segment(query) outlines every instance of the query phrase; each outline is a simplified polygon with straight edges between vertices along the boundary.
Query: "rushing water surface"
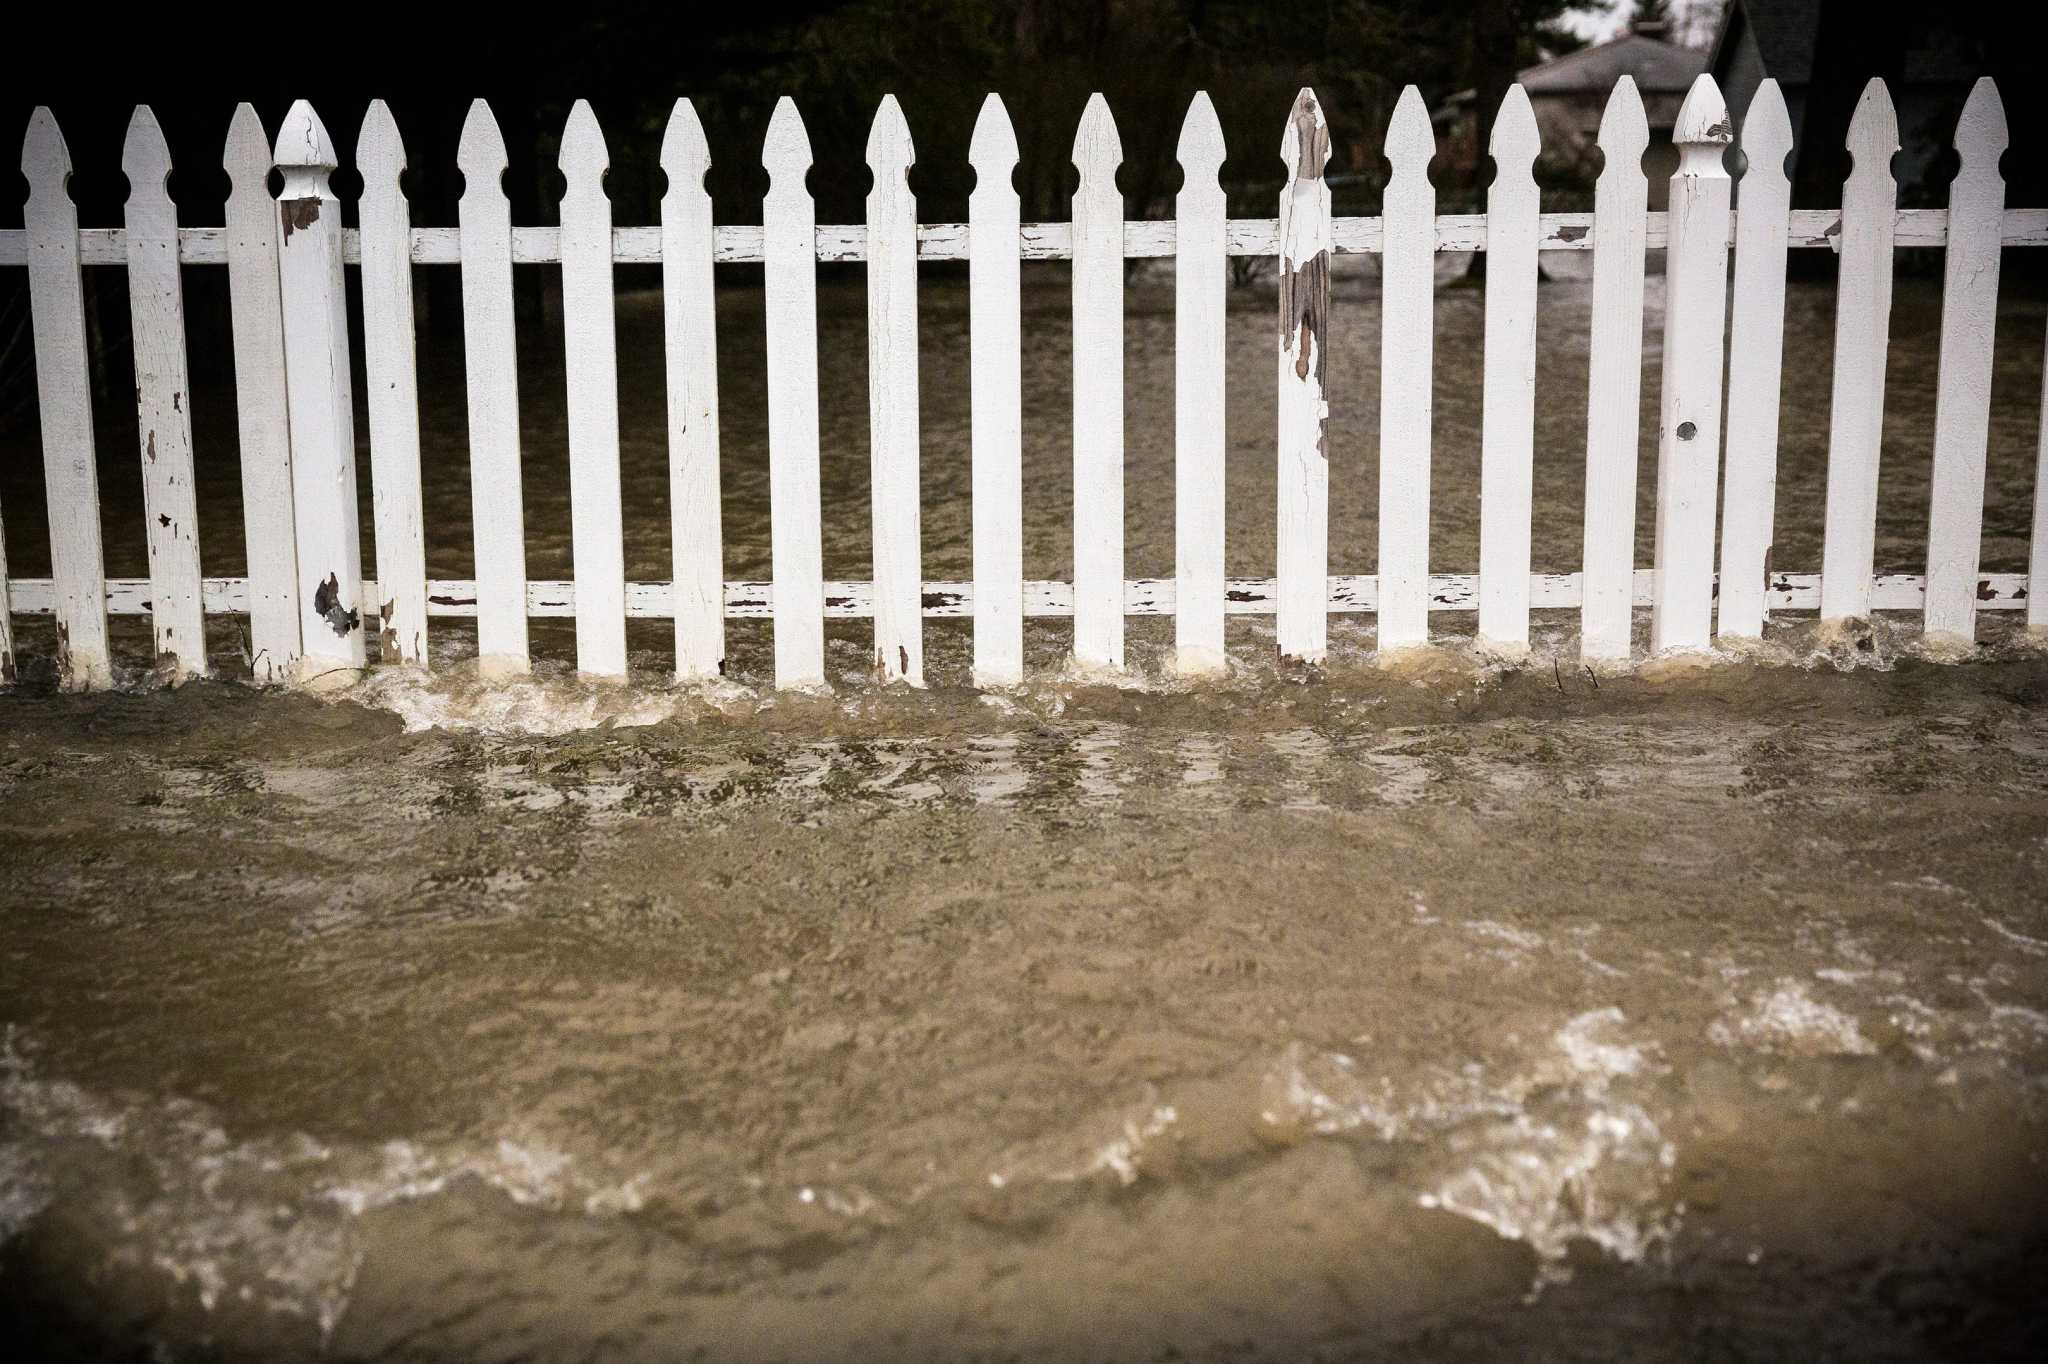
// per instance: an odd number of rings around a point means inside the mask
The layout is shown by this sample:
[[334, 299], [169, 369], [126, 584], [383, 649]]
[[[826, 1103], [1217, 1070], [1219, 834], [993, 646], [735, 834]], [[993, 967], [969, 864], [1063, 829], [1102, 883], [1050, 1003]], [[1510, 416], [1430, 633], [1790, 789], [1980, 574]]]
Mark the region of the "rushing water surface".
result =
[[[1469, 650], [1470, 618], [1440, 617], [1441, 643], [1385, 666], [1366, 617], [1335, 620], [1331, 662], [1310, 672], [1276, 666], [1269, 620], [1233, 619], [1231, 677], [1195, 687], [1168, 676], [1169, 620], [1136, 620], [1122, 686], [1066, 674], [1064, 622], [1031, 622], [1024, 689], [970, 691], [966, 623], [932, 623], [929, 692], [866, 686], [864, 623], [833, 627], [826, 695], [769, 691], [766, 623], [733, 623], [733, 676], [705, 690], [673, 686], [666, 625], [636, 624], [629, 684], [577, 680], [568, 622], [542, 623], [530, 681], [479, 683], [460, 626], [436, 630], [434, 673], [382, 669], [341, 695], [261, 694], [228, 680], [153, 687], [142, 622], [123, 625], [129, 687], [86, 698], [50, 690], [47, 625], [21, 621], [26, 678], [0, 708], [0, 1327], [47, 1357], [434, 1359], [2039, 1358], [2048, 1233], [2048, 658], [2003, 615], [1966, 662], [1930, 661], [1905, 618], [1831, 637], [1788, 614], [1754, 651], [1583, 672], [1568, 614], [1539, 617], [1530, 664], [1505, 670]], [[1155, 275], [1132, 285], [1130, 572], [1171, 572], [1171, 288]], [[866, 577], [864, 336], [858, 280], [823, 291], [827, 573]], [[1545, 285], [1536, 544], [1541, 568], [1577, 562], [1585, 285]], [[925, 293], [926, 571], [966, 570], [965, 294], [942, 280]], [[1066, 577], [1065, 288], [1054, 276], [1029, 293], [1027, 573]], [[1901, 283], [1879, 567], [1919, 568], [1938, 298]], [[1475, 561], [1479, 293], [1440, 294], [1436, 565]], [[1818, 567], [1831, 307], [1794, 288], [1778, 564]], [[2020, 296], [2002, 318], [1985, 564], [2023, 568], [2043, 309]], [[1232, 571], [1271, 571], [1269, 297], [1233, 298]], [[621, 303], [629, 573], [667, 576], [658, 302]], [[722, 293], [729, 577], [766, 570], [758, 302]], [[1355, 271], [1338, 282], [1355, 401], [1339, 400], [1332, 484], [1334, 572], [1371, 569], [1374, 282]], [[523, 335], [531, 571], [567, 576], [559, 355], [542, 330]], [[422, 345], [431, 572], [469, 571], [459, 355]], [[228, 396], [196, 393], [208, 572], [240, 566]], [[142, 571], [130, 438], [110, 412], [100, 428], [111, 573]], [[42, 572], [33, 429], [10, 430], [1, 484], [14, 572]]]

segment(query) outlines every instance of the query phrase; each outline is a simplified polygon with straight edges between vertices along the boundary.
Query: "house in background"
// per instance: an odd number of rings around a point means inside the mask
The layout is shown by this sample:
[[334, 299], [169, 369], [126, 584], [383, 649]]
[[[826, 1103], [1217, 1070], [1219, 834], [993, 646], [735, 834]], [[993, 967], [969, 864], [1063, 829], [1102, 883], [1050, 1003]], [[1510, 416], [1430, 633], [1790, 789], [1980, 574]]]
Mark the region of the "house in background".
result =
[[[1632, 76], [1644, 103], [1652, 144], [1643, 164], [1650, 179], [1650, 208], [1665, 207], [1669, 178], [1678, 161], [1669, 139], [1683, 97], [1707, 64], [1707, 53], [1667, 41], [1662, 23], [1637, 23], [1619, 37], [1519, 71], [1517, 79], [1529, 96], [1542, 141], [1541, 167], [1547, 180], [1580, 178], [1589, 186], [1600, 161], [1595, 150], [1600, 122], [1612, 90], [1622, 75]], [[1454, 94], [1434, 116], [1440, 146], [1453, 169], [1469, 172], [1479, 165], [1486, 152], [1478, 143], [1479, 118], [1473, 90]]]

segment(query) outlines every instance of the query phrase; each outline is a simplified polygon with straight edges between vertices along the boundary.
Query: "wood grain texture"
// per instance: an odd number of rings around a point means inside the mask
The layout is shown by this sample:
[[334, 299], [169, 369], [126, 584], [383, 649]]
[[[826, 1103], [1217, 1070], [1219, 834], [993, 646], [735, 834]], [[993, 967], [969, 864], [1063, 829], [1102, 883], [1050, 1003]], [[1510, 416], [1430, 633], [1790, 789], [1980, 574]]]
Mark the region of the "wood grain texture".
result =
[[1425, 643], [1428, 638], [1434, 308], [1435, 196], [1427, 171], [1436, 146], [1429, 115], [1417, 87], [1405, 87], [1390, 121], [1385, 148], [1392, 174], [1384, 193], [1380, 395], [1380, 493], [1378, 539], [1378, 575], [1381, 587], [1377, 642], [1382, 651]]
[[130, 186], [124, 213], [128, 254], [128, 278], [145, 527], [152, 592], [154, 671], [174, 683], [206, 672], [203, 615], [199, 598], [201, 574], [183, 294], [176, 246], [177, 212], [168, 192], [171, 162], [165, 137], [149, 106], [135, 109], [124, 142], [121, 166]]
[[1673, 135], [1681, 160], [1670, 181], [1671, 244], [1668, 249], [1655, 534], [1655, 592], [1650, 641], [1652, 652], [1705, 649], [1711, 642], [1726, 305], [1728, 219], [1732, 186], [1722, 161], [1732, 133], [1724, 100], [1710, 75], [1699, 75], [1680, 108]]
[[972, 544], [975, 683], [984, 687], [1016, 686], [1023, 677], [1022, 626], [1021, 348], [1019, 198], [1012, 181], [1019, 151], [1009, 117], [999, 97], [990, 93], [979, 112], [968, 155], [976, 180], [969, 202], [971, 253], [969, 268]]
[[704, 186], [711, 162], [701, 124], [690, 101], [679, 98], [669, 119], [660, 158], [669, 183], [661, 203], [664, 327], [668, 417], [677, 677], [687, 683], [721, 676], [725, 666], [722, 542], [712, 205]]
[[424, 665], [428, 662], [425, 559], [412, 268], [409, 256], [410, 211], [399, 181], [407, 160], [400, 132], [384, 101], [371, 102], [357, 143], [357, 160], [364, 180], [358, 215], [361, 222], [361, 271], [376, 573], [383, 596], [372, 601], [382, 663]]
[[500, 130], [485, 101], [474, 101], [458, 142], [457, 161], [465, 186], [458, 207], [461, 250], [464, 346], [475, 564], [479, 598], [477, 617], [479, 672], [486, 678], [526, 673], [529, 665], [521, 458], [512, 273], [513, 253], [509, 203], [501, 182], [509, 160]]
[[1843, 192], [1823, 558], [1822, 615], [1824, 620], [1859, 620], [1869, 616], [1885, 387], [1885, 369], [1892, 295], [1896, 188], [1889, 162], [1900, 146], [1895, 112], [1883, 81], [1872, 78], [1852, 115], [1847, 144], [1854, 163]]
[[893, 94], [884, 97], [874, 119], [866, 151], [874, 185], [867, 199], [870, 444], [872, 557], [875, 591], [873, 669], [876, 680], [923, 686], [921, 523], [919, 492], [919, 456], [916, 204], [907, 179], [915, 154], [908, 126]]
[[1480, 507], [1480, 600], [1478, 634], [1481, 649], [1513, 657], [1526, 653], [1529, 635], [1529, 577], [1531, 561], [1538, 191], [1532, 169], [1541, 144], [1528, 96], [1520, 85], [1511, 86], [1493, 126], [1490, 150], [1497, 172], [1488, 190], [1485, 326]]
[[1074, 261], [1072, 273], [1073, 533], [1076, 604], [1073, 655], [1080, 667], [1121, 670], [1125, 661], [1122, 599], [1124, 532], [1124, 203], [1115, 178], [1123, 157], [1118, 133], [1105, 98], [1098, 92], [1089, 98], [1077, 131], [1071, 159], [1081, 177], [1073, 201]]
[[579, 672], [594, 677], [623, 678], [627, 671], [615, 314], [611, 244], [612, 210], [602, 182], [610, 161], [601, 128], [588, 101], [579, 100], [571, 107], [558, 156], [567, 187], [561, 206], [563, 242], [562, 299], [571, 507], [573, 572], [578, 587], [577, 658]]
[[771, 554], [774, 584], [774, 645], [776, 686], [786, 689], [824, 685], [822, 553], [814, 236], [814, 205], [804, 180], [812, 160], [807, 134], [793, 100], [779, 100], [767, 131], [762, 160], [771, 180], [764, 206], [765, 297], [771, 512]]
[[1226, 197], [1218, 180], [1227, 150], [1215, 109], [1206, 92], [1197, 92], [1184, 119], [1176, 154], [1184, 179], [1176, 200], [1175, 484], [1176, 670], [1190, 676], [1221, 673], [1226, 667], [1224, 624], [1226, 433], [1225, 418], [1227, 257], [1225, 253]]
[[1278, 426], [1276, 575], [1280, 588], [1275, 631], [1281, 656], [1317, 662], [1328, 652], [1324, 581], [1328, 575], [1328, 350], [1330, 315], [1331, 196], [1324, 172], [1331, 153], [1328, 125], [1312, 89], [1299, 91], [1284, 130], [1280, 155], [1287, 172], [1279, 203], [1280, 247], [1278, 254], [1277, 402]]
[[1926, 636], [1974, 642], [2000, 263], [1999, 236], [2005, 193], [1998, 160], [2010, 143], [2004, 111], [1994, 83], [1987, 77], [1977, 81], [1962, 111], [1953, 142], [1962, 164], [1950, 188], [1949, 240], [1946, 248], [1935, 418], [1924, 628]]
[[1650, 132], [1635, 81], [1623, 75], [1607, 102], [1597, 138], [1605, 160], [1596, 188], [1587, 417], [1587, 437], [1582, 569], [1584, 576], [1580, 653], [1588, 661], [1622, 661], [1630, 657], [1640, 415], [1647, 180], [1641, 167]]
[[1760, 638], [1774, 529], [1777, 447], [1779, 434], [1790, 183], [1786, 167], [1794, 139], [1784, 99], [1775, 80], [1765, 79], [1753, 96], [1740, 133], [1746, 168], [1737, 189], [1733, 299], [1731, 311], [1717, 629], [1723, 638]]
[[252, 680], [263, 685], [285, 684], [295, 675], [301, 650], [289, 424], [278, 253], [281, 217], [267, 183], [275, 162], [272, 146], [252, 105], [239, 104], [231, 121], [223, 160], [232, 185], [225, 212], [244, 539], [249, 575], [249, 659]]
[[358, 595], [362, 574], [347, 311], [342, 262], [340, 208], [328, 182], [337, 160], [327, 132], [309, 103], [294, 103], [279, 131], [275, 158], [284, 180], [280, 201], [280, 275], [291, 442], [302, 649], [298, 678], [304, 682], [360, 670], [365, 664], [364, 601]]

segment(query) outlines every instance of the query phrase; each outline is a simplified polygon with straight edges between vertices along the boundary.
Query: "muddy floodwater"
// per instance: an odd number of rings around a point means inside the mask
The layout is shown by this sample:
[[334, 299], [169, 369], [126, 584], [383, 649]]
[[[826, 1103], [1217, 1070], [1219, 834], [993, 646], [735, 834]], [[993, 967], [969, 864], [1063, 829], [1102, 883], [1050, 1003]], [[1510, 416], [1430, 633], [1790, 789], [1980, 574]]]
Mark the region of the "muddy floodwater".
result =
[[[1591, 674], [1577, 666], [1573, 613], [1538, 613], [1530, 662], [1511, 669], [1473, 655], [1470, 617], [1439, 616], [1437, 645], [1382, 667], [1368, 617], [1335, 617], [1326, 667], [1278, 667], [1269, 619], [1232, 618], [1232, 676], [1197, 687], [1169, 676], [1170, 620], [1130, 621], [1132, 675], [1116, 686], [1065, 671], [1066, 622], [1030, 622], [1024, 688], [971, 691], [966, 622], [931, 622], [928, 692], [868, 686], [864, 622], [834, 623], [826, 694], [773, 693], [766, 622], [731, 622], [731, 676], [703, 690], [672, 685], [667, 623], [636, 622], [629, 683], [579, 682], [569, 622], [536, 622], [533, 679], [482, 684], [460, 624], [437, 625], [432, 674], [386, 669], [335, 695], [260, 693], [235, 681], [237, 623], [213, 623], [218, 680], [154, 686], [141, 621], [117, 629], [125, 687], [90, 697], [53, 691], [47, 622], [19, 618], [24, 681], [0, 699], [0, 1329], [42, 1358], [437, 1360], [2039, 1359], [2048, 1333], [2048, 654], [2011, 613], [1988, 613], [1971, 656], [1929, 658], [1910, 616], [1823, 638], [1809, 616], [1781, 614], [1758, 649]], [[1171, 573], [1171, 276], [1132, 282], [1129, 572]], [[1544, 285], [1536, 566], [1576, 566], [1582, 479], [1585, 283]], [[864, 304], [857, 279], [822, 289], [827, 574], [866, 578]], [[1938, 293], [1900, 282], [1877, 567], [1921, 570]], [[925, 291], [926, 572], [967, 569], [965, 292], [943, 279]], [[1027, 575], [1067, 577], [1065, 282], [1051, 276], [1027, 293]], [[1984, 566], [2023, 570], [2041, 375], [2042, 299], [2021, 291], [2002, 309]], [[1342, 274], [1332, 497], [1333, 572], [1371, 571], [1377, 283]], [[1777, 567], [1818, 569], [1832, 296], [1794, 285]], [[1270, 291], [1232, 296], [1231, 571], [1272, 571]], [[1440, 294], [1436, 569], [1476, 566], [1479, 292]], [[758, 298], [721, 292], [728, 577], [767, 567]], [[620, 300], [629, 574], [668, 576], [657, 298]], [[430, 572], [470, 571], [460, 351], [421, 344]], [[540, 578], [569, 569], [558, 344], [522, 332], [530, 568]], [[195, 391], [207, 572], [241, 571], [230, 399]], [[0, 429], [0, 494], [13, 573], [47, 572], [33, 421]], [[99, 426], [111, 574], [143, 571], [131, 414]], [[1649, 563], [1649, 451], [1638, 562]]]

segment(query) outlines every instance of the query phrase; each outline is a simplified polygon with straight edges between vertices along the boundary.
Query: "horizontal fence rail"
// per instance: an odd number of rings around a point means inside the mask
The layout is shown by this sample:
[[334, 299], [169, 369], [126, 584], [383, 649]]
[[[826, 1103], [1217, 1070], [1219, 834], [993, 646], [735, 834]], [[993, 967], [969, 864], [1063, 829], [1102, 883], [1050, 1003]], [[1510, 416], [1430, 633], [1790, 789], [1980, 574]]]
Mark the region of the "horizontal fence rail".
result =
[[[971, 619], [978, 684], [1021, 681], [1023, 618], [1072, 618], [1082, 666], [1121, 669], [1124, 616], [1176, 616], [1175, 667], [1192, 675], [1220, 669], [1225, 616], [1272, 615], [1283, 656], [1320, 659], [1331, 614], [1376, 613], [1382, 650], [1426, 642], [1430, 612], [1476, 612], [1481, 647], [1511, 657], [1527, 651], [1530, 610], [1578, 609], [1586, 662], [1626, 660], [1634, 610], [1650, 609], [1653, 650], [1759, 636], [1768, 610], [1819, 610], [1824, 620], [1918, 610], [1929, 636], [1972, 637], [1977, 610], [2016, 612], [2048, 629], [2048, 607], [2029, 588], [2048, 568], [2048, 477], [2036, 478], [2031, 574], [1979, 573], [1992, 347], [2001, 248], [2048, 246], [2048, 209], [2007, 207], [1997, 165], [2009, 138], [1996, 87], [1979, 80], [1954, 133], [1961, 169], [1946, 209], [1900, 209], [1889, 165], [1899, 129], [1886, 86], [1870, 81], [1847, 131], [1853, 166], [1839, 211], [1789, 208], [1790, 127], [1776, 82], [1763, 81], [1741, 123], [1744, 173], [1722, 169], [1733, 123], [1711, 78], [1699, 77], [1676, 118], [1669, 212], [1648, 212], [1643, 103], [1629, 77], [1617, 82], [1597, 136], [1605, 158], [1592, 213], [1542, 213], [1530, 172], [1542, 146], [1526, 93], [1510, 88], [1487, 149], [1499, 167], [1483, 214], [1438, 215], [1426, 168], [1437, 142], [1418, 92], [1405, 90], [1386, 134], [1392, 175], [1381, 217], [1331, 216], [1326, 112], [1306, 89], [1279, 126], [1287, 178], [1273, 218], [1227, 219], [1217, 177], [1225, 147], [1212, 104], [1197, 94], [1177, 146], [1185, 180], [1172, 220], [1127, 220], [1114, 178], [1123, 153], [1109, 105], [1091, 98], [1072, 148], [1081, 184], [1070, 224], [1019, 221], [1015, 130], [993, 94], [975, 123], [969, 222], [919, 224], [907, 177], [916, 146], [895, 98], [884, 100], [866, 151], [875, 184], [864, 224], [815, 223], [809, 140], [794, 102], [778, 104], [761, 155], [770, 183], [760, 226], [714, 225], [704, 183], [711, 159], [694, 107], [679, 99], [660, 148], [668, 183], [657, 225], [616, 225], [602, 183], [611, 156], [591, 106], [578, 101], [561, 138], [562, 227], [516, 227], [501, 182], [507, 151], [489, 107], [473, 104], [455, 158], [465, 182], [457, 227], [413, 227], [400, 181], [407, 153], [390, 110], [374, 102], [358, 142], [361, 228], [341, 227], [328, 133], [302, 100], [269, 145], [251, 108], [237, 109], [223, 160], [233, 186], [224, 229], [179, 226], [164, 139], [147, 107], [136, 110], [123, 160], [132, 188], [124, 227], [79, 229], [67, 188], [72, 163], [53, 117], [38, 109], [24, 138], [25, 228], [0, 232], [0, 265], [29, 269], [53, 577], [10, 580], [0, 543], [0, 680], [14, 676], [12, 616], [54, 616], [64, 686], [108, 686], [107, 616], [149, 615], [158, 670], [174, 679], [206, 671], [202, 615], [249, 615], [257, 682], [308, 680], [380, 663], [426, 664], [432, 619], [475, 618], [480, 669], [493, 676], [527, 669], [529, 618], [574, 618], [580, 671], [622, 675], [625, 619], [673, 619], [680, 679], [723, 672], [726, 618], [773, 620], [777, 685], [821, 684], [825, 619], [872, 619], [874, 678], [923, 685], [923, 620]], [[1543, 574], [1530, 565], [1537, 260], [1559, 251], [1594, 251], [1583, 570]], [[1946, 252], [1926, 572], [1879, 574], [1872, 564], [1894, 252], [1908, 246]], [[1228, 257], [1271, 257], [1279, 268], [1276, 576], [1224, 577], [1224, 292]], [[1488, 251], [1479, 573], [1429, 572], [1432, 256]], [[1787, 252], [1819, 249], [1840, 255], [1823, 574], [1771, 567]], [[1023, 579], [1019, 263], [1073, 261], [1075, 561], [1071, 580]], [[1175, 576], [1132, 580], [1123, 573], [1123, 260], [1176, 261]], [[969, 262], [973, 580], [927, 581], [921, 574], [916, 264]], [[1332, 405], [1354, 400], [1322, 385], [1332, 257], [1382, 257], [1379, 574], [1330, 575], [1326, 431]], [[867, 264], [874, 580], [826, 581], [821, 572], [816, 267], [835, 261]], [[726, 582], [722, 570], [713, 266], [765, 266], [772, 581]], [[462, 280], [477, 579], [427, 579], [411, 265], [458, 267]], [[614, 266], [662, 267], [674, 580], [623, 580]], [[561, 268], [574, 581], [529, 580], [525, 568], [512, 269]], [[249, 575], [201, 576], [178, 266], [228, 267]], [[80, 286], [86, 265], [129, 270], [151, 577], [105, 579]], [[1633, 564], [1646, 251], [1667, 253], [1653, 566]], [[356, 468], [344, 269], [362, 277], [370, 462]], [[363, 566], [355, 481], [367, 473], [374, 512], [376, 572]]]

